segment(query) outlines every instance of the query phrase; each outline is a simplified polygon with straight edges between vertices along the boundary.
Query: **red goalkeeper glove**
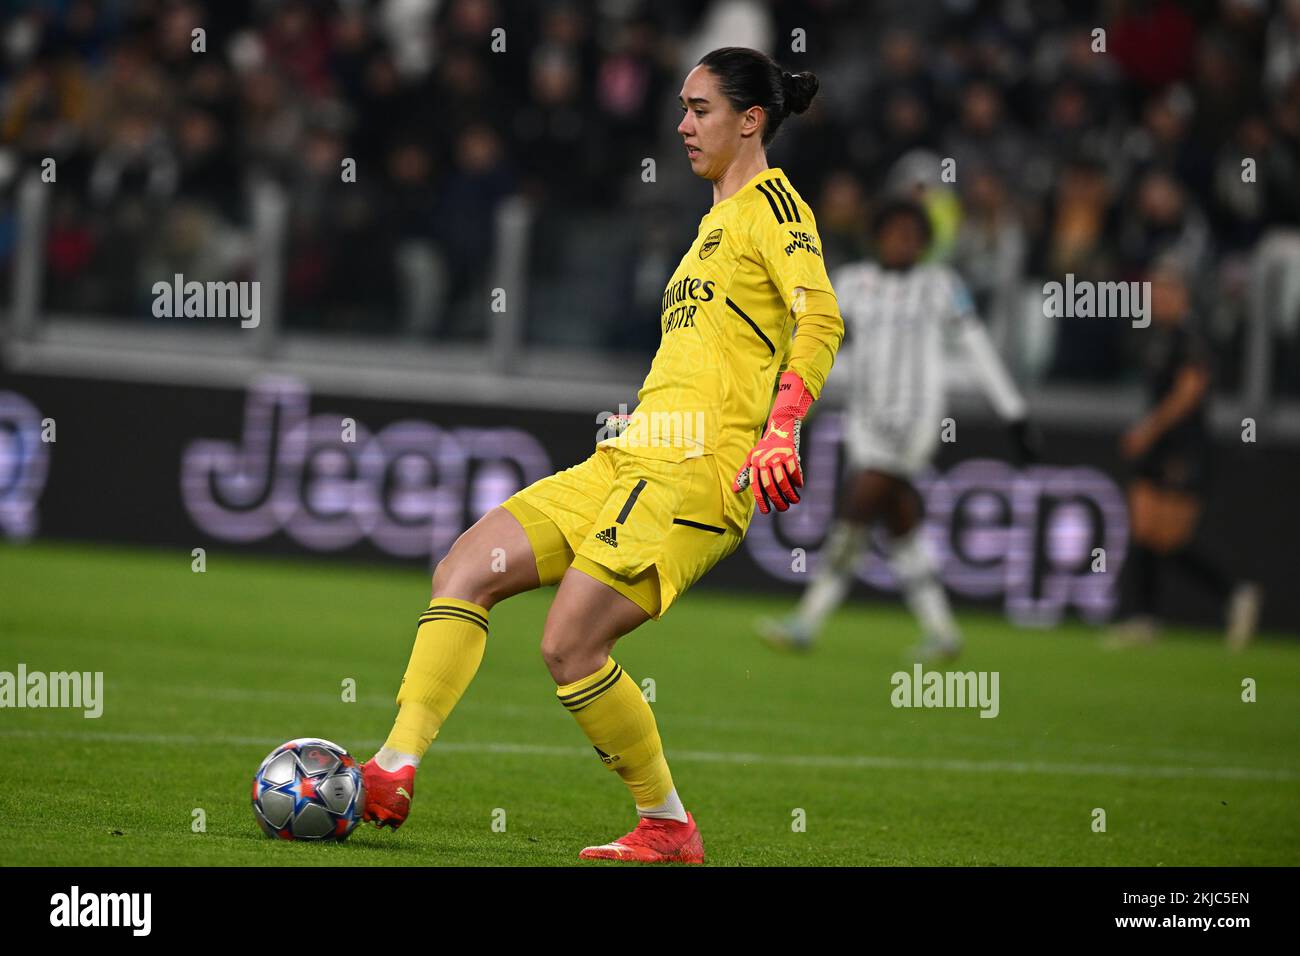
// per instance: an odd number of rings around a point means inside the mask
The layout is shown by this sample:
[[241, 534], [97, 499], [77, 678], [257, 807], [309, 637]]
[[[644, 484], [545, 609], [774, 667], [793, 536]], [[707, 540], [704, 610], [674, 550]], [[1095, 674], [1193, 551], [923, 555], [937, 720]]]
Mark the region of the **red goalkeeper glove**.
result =
[[768, 514], [773, 506], [782, 513], [800, 500], [795, 489], [803, 486], [799, 449], [801, 423], [814, 400], [799, 376], [794, 371], [786, 371], [781, 376], [775, 401], [765, 433], [751, 451], [733, 483], [733, 493], [751, 488], [760, 512]]

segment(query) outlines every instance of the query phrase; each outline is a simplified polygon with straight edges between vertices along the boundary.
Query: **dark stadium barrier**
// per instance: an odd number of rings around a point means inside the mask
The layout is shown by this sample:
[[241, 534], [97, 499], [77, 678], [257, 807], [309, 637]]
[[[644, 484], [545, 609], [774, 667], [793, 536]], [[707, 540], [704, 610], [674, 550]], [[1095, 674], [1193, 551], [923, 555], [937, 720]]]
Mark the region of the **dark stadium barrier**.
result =
[[[451, 406], [313, 394], [298, 380], [268, 377], [241, 390], [13, 375], [0, 382], [0, 536], [10, 539], [49, 538], [396, 562], [430, 567], [473, 520], [522, 485], [587, 457], [597, 441], [597, 416], [541, 410]], [[957, 442], [940, 446], [937, 468], [919, 483], [946, 585], [962, 601], [1003, 609], [1017, 624], [1050, 625], [1067, 615], [1100, 624], [1114, 616], [1127, 541], [1126, 512], [1114, 431], [1054, 428], [1046, 434], [1052, 463], [1018, 469], [1006, 462], [1009, 444], [1000, 429], [984, 420], [959, 419]], [[1275, 506], [1300, 485], [1300, 461], [1285, 449], [1252, 446], [1249, 454], [1225, 445], [1219, 448], [1209, 508], [1200, 535], [1230, 569], [1265, 586], [1264, 626], [1300, 631], [1300, 591], [1294, 587], [1293, 543], [1286, 535], [1265, 533], [1276, 524]], [[813, 567], [834, 509], [836, 479], [843, 467], [841, 412], [829, 408], [809, 420], [803, 449], [808, 485], [801, 504], [784, 515], [755, 516], [744, 545], [706, 577], [700, 587], [786, 589], [793, 595]], [[1220, 610], [1182, 581], [1170, 580], [1166, 605], [1174, 618], [1218, 625]], [[859, 565], [856, 594], [881, 596], [897, 587], [874, 545]]]

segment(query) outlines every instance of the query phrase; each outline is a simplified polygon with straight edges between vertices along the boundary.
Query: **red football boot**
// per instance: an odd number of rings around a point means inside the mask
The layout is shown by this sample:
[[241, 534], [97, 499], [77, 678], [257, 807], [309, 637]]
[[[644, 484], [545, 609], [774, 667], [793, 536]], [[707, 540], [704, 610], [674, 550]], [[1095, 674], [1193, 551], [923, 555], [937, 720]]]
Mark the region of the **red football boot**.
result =
[[394, 772], [384, 771], [373, 758], [362, 765], [366, 797], [362, 820], [375, 822], [376, 826], [397, 829], [407, 818], [413, 796], [416, 767], [407, 765]]
[[599, 846], [587, 847], [579, 853], [580, 859], [595, 859], [650, 863], [673, 862], [699, 864], [704, 862], [704, 850], [701, 836], [692, 816], [688, 813], [686, 823], [665, 819], [641, 818], [635, 829], [615, 842]]

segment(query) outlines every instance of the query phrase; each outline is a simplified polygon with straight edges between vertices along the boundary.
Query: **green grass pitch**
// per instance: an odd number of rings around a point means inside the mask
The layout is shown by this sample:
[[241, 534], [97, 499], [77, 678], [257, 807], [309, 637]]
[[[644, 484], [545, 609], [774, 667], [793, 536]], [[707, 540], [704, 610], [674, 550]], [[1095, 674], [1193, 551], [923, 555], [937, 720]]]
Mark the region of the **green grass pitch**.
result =
[[[911, 621], [897, 604], [851, 604], [834, 617], [817, 652], [803, 657], [775, 654], [754, 639], [750, 620], [791, 606], [785, 596], [741, 597], [695, 589], [669, 615], [621, 641], [616, 657], [637, 680], [654, 679], [656, 716], [679, 791], [700, 822], [710, 863], [726, 865], [1205, 865], [1300, 864], [1300, 642], [1268, 636], [1235, 658], [1209, 632], [1179, 631], [1153, 646], [1119, 652], [1103, 650], [1094, 630], [1073, 623], [1048, 631], [1015, 630], [996, 614], [962, 614], [969, 652], [953, 668], [1000, 672], [1000, 715], [983, 720], [975, 710], [895, 709], [890, 681], [914, 635]], [[291, 737], [324, 736], [367, 758], [385, 737], [428, 581], [418, 570], [267, 560], [210, 552], [205, 573], [192, 573], [190, 553], [42, 544], [0, 546], [0, 669], [104, 671], [105, 710], [97, 720], [69, 710], [0, 709], [0, 744], [10, 780], [0, 791], [0, 861], [7, 865], [572, 865], [581, 846], [618, 837], [634, 823], [626, 789], [600, 763], [555, 695], [537, 648], [551, 590], [522, 595], [495, 608], [484, 667], [421, 768], [412, 817], [399, 833], [362, 827], [342, 846], [269, 841], [257, 829], [248, 803], [251, 773], [270, 748]], [[1240, 699], [1247, 676], [1257, 683], [1257, 702]], [[1094, 807], [1106, 811], [1106, 832], [1093, 832]], [[196, 807], [206, 814], [205, 833], [191, 828]], [[355, 680], [356, 702], [342, 700], [347, 678]]]

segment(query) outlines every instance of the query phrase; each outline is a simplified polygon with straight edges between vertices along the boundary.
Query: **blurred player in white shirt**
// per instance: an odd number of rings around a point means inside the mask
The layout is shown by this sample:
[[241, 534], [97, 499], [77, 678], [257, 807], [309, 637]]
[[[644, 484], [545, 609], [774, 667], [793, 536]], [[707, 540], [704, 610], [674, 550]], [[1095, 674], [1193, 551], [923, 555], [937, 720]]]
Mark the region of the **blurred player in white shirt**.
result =
[[954, 340], [965, 349], [980, 385], [1001, 418], [1009, 423], [1018, 456], [1024, 461], [1035, 457], [1023, 398], [1003, 366], [980, 321], [964, 284], [948, 266], [920, 262], [931, 238], [930, 221], [921, 205], [899, 198], [882, 205], [872, 227], [879, 262], [863, 261], [842, 266], [831, 278], [845, 321], [847, 354], [841, 352], [840, 366], [847, 366], [849, 386], [845, 437], [850, 469], [839, 510], [810, 583], [794, 614], [782, 619], [763, 618], [757, 624], [761, 636], [776, 647], [810, 649], [826, 619], [844, 599], [852, 583], [853, 572], [872, 526], [879, 522], [888, 534], [888, 555], [908, 605], [921, 626], [922, 640], [915, 653], [921, 659], [953, 658], [960, 650], [962, 640], [923, 533], [921, 497], [912, 482], [930, 464], [940, 437], [945, 400], [945, 339]]

